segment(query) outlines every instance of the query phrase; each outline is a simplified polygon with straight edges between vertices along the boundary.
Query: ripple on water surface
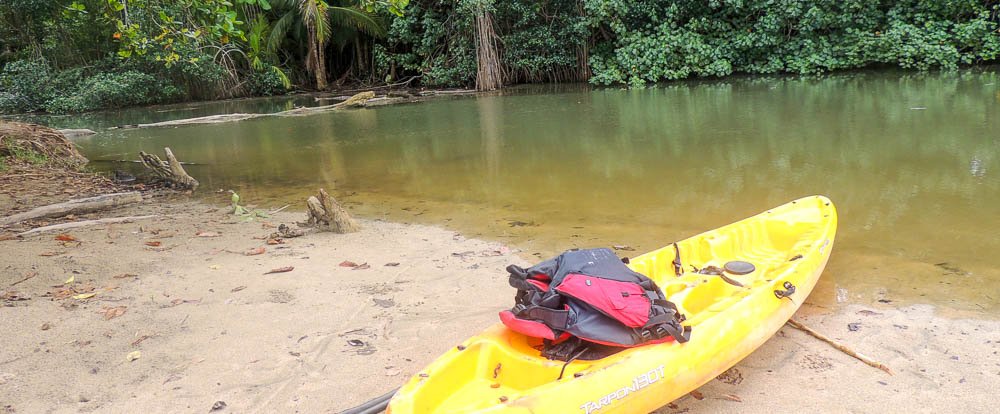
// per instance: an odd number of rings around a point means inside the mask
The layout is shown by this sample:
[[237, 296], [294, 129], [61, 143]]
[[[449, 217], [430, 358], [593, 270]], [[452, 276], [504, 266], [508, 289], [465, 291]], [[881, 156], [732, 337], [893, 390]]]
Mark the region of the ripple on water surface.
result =
[[926, 302], [964, 309], [992, 311], [1000, 309], [1000, 269], [994, 256], [1000, 251], [1000, 84], [994, 71], [943, 74], [860, 73], [816, 79], [780, 78], [739, 78], [707, 82], [685, 82], [638, 90], [569, 88], [516, 89], [497, 96], [471, 97], [290, 118], [268, 118], [228, 124], [103, 132], [78, 142], [92, 159], [132, 158], [137, 151], [170, 146], [183, 160], [201, 163], [188, 169], [203, 182], [206, 196], [214, 189], [237, 189], [246, 201], [278, 205], [298, 203], [319, 187], [326, 187], [364, 216], [444, 225], [470, 235], [501, 240], [545, 256], [572, 247], [626, 244], [641, 252], [751, 215], [801, 196], [824, 193], [837, 203], [841, 225], [834, 254], [812, 301], [834, 303], [837, 297], [860, 302], [883, 300]]

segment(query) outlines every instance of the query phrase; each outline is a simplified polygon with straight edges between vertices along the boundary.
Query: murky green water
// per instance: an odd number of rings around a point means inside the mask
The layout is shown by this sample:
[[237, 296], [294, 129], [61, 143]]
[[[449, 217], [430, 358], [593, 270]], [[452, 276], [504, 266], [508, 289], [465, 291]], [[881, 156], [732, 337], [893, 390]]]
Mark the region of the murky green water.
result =
[[674, 84], [644, 90], [592, 89], [581, 87], [512, 90], [501, 96], [472, 97], [291, 118], [267, 118], [236, 123], [157, 129], [107, 131], [78, 142], [91, 159], [135, 158], [136, 151], [170, 147], [184, 160], [198, 163], [188, 171], [201, 180], [207, 197], [216, 189], [237, 189], [246, 200], [270, 206], [299, 203], [318, 187], [327, 187], [363, 216], [443, 225], [465, 234], [501, 240], [545, 256], [569, 247], [626, 244], [641, 252], [742, 218], [801, 196], [825, 193], [839, 208], [841, 226], [834, 254], [813, 302], [833, 305], [837, 296], [853, 301], [929, 302], [966, 310], [1000, 311], [1000, 74], [988, 70], [948, 74], [861, 73], [819, 79], [747, 78]]

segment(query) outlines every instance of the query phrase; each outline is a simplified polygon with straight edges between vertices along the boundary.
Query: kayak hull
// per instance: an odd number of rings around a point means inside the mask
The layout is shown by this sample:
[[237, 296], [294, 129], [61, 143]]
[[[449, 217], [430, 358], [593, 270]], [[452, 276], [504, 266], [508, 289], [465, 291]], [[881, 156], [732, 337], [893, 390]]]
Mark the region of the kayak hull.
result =
[[[631, 259], [630, 268], [651, 277], [687, 318], [683, 325], [693, 327], [690, 341], [682, 344], [674, 342], [631, 348], [599, 360], [566, 362], [549, 360], [540, 356], [540, 341], [514, 332], [498, 323], [449, 351], [407, 382], [395, 395], [388, 406], [391, 413], [628, 413], [653, 411], [703, 385], [743, 359], [769, 339], [791, 317], [815, 286], [830, 256], [838, 223], [834, 205], [823, 196], [803, 198], [729, 225], [677, 242], [681, 262], [687, 272], [677, 277], [674, 270], [675, 249], [671, 245]], [[722, 266], [733, 259], [753, 263], [756, 269], [748, 275], [728, 276], [744, 286], [728, 283], [722, 277], [695, 273], [692, 267]], [[796, 289], [789, 297], [779, 298], [774, 291], [787, 291], [786, 282]]]

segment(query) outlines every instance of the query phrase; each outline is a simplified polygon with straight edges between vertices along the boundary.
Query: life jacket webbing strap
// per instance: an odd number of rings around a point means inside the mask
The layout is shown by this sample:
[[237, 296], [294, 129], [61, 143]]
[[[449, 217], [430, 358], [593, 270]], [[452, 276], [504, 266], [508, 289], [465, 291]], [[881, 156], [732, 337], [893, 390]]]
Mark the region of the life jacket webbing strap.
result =
[[518, 304], [513, 307], [511, 311], [516, 317], [520, 319], [537, 320], [541, 321], [550, 328], [557, 331], [562, 331], [566, 329], [569, 321], [569, 310], [557, 310], [540, 306], [526, 306], [522, 304]]

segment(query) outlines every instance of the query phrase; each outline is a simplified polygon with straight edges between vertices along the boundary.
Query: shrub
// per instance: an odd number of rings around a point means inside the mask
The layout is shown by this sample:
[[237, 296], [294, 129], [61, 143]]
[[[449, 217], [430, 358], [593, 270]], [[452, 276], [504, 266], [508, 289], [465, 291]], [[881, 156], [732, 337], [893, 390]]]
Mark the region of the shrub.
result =
[[58, 113], [79, 112], [111, 108], [117, 108], [168, 102], [176, 99], [181, 95], [179, 90], [167, 81], [163, 81], [150, 74], [130, 70], [121, 72], [102, 72], [86, 78], [71, 92], [53, 97], [44, 108], [49, 112]]
[[724, 76], [733, 73], [777, 73], [817, 74], [834, 70], [886, 65], [918, 70], [939, 69], [951, 70], [963, 65], [994, 61], [1000, 53], [1000, 6], [994, 2], [938, 2], [837, 0], [741, 1], [585, 0], [584, 4], [595, 28], [606, 40], [600, 41], [590, 59], [594, 75], [592, 82], [600, 84], [626, 83], [635, 84], [696, 76]]
[[285, 83], [279, 74], [274, 69], [262, 71], [255, 71], [249, 75], [247, 82], [248, 91], [251, 95], [258, 96], [270, 96], [282, 94], [286, 92]]
[[0, 113], [31, 112], [43, 109], [52, 92], [49, 82], [51, 71], [48, 65], [42, 61], [19, 60], [7, 63], [0, 74]]

